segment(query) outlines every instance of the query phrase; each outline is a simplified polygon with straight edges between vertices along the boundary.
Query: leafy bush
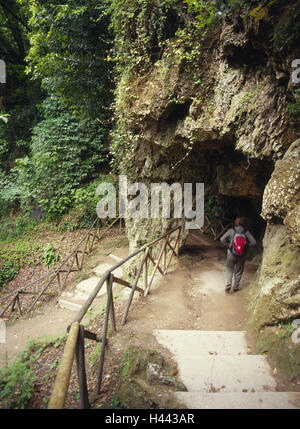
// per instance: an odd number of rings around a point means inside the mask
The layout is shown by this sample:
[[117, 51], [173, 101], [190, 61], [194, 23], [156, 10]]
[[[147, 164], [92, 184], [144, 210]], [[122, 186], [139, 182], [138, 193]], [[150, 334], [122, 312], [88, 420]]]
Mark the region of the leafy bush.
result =
[[42, 259], [42, 261], [46, 268], [48, 269], [58, 261], [60, 257], [59, 255], [55, 253], [55, 250], [51, 244], [52, 243], [47, 243], [47, 244], [44, 248], [44, 253]]
[[94, 220], [96, 216], [96, 207], [99, 200], [99, 196], [96, 193], [97, 188], [100, 183], [107, 182], [111, 183], [116, 184], [114, 177], [107, 175], [100, 175], [97, 179], [77, 189], [72, 190], [72, 204], [73, 208], [62, 218], [57, 228], [60, 230], [73, 230], [77, 228], [89, 228]]
[[[31, 33], [29, 34], [30, 42], [30, 47], [27, 59], [28, 67], [27, 71], [42, 82], [52, 94], [58, 95], [74, 111], [79, 112], [83, 116], [98, 118], [107, 117], [108, 112], [107, 108], [111, 101], [111, 94], [112, 80], [110, 76], [110, 65], [106, 59], [111, 47], [112, 37], [108, 29], [109, 19], [106, 14], [107, 1], [91, 0], [80, 1], [76, 0], [42, 0], [44, 2], [30, 1], [27, 7], [29, 9]], [[23, 4], [28, 4], [28, 0], [20, 0]]]
[[[42, 357], [43, 352], [49, 347], [58, 348], [65, 340], [65, 334], [57, 337], [42, 337], [36, 340], [31, 340], [27, 342], [27, 347], [17, 358], [12, 364], [0, 370], [0, 408], [17, 409], [24, 409], [30, 400], [34, 395], [34, 389], [37, 378], [35, 368], [37, 360]], [[53, 369], [56, 365], [51, 364], [49, 369]]]
[[0, 241], [4, 241], [8, 242], [13, 240], [23, 235], [28, 232], [32, 231], [38, 224], [38, 221], [30, 217], [29, 213], [20, 214], [20, 215], [14, 219], [10, 217], [6, 217], [1, 219], [0, 230]]
[[23, 409], [28, 401], [33, 396], [34, 390], [34, 384], [36, 377], [30, 363], [31, 362], [19, 360], [14, 362], [11, 366], [0, 371], [0, 404], [1, 408], [18, 409]]
[[0, 186], [1, 190], [0, 199], [0, 217], [6, 216], [12, 208], [17, 208], [19, 204], [19, 201], [21, 190], [18, 184], [18, 180], [16, 172], [10, 172], [8, 173], [0, 169]]
[[10, 281], [14, 279], [18, 272], [18, 268], [15, 267], [12, 261], [7, 261], [0, 269], [0, 286], [1, 288], [5, 288], [6, 284]]
[[49, 218], [60, 216], [71, 208], [73, 200], [72, 191], [96, 176], [100, 167], [106, 160], [107, 150], [104, 144], [104, 128], [95, 120], [79, 119], [69, 112], [62, 108], [58, 100], [54, 98], [44, 103], [44, 113], [47, 117], [34, 128], [30, 156], [17, 160], [18, 170], [19, 175], [18, 180], [21, 191], [21, 201], [23, 208], [34, 203], [39, 205], [46, 211]]

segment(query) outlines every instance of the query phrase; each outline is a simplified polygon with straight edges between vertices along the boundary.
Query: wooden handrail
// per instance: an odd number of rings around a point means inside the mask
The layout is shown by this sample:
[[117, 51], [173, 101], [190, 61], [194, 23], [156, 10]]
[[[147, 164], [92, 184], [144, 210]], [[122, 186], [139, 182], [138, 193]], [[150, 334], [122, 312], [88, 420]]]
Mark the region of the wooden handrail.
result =
[[[88, 392], [87, 388], [84, 358], [84, 328], [80, 323], [105, 282], [107, 285], [107, 301], [102, 339], [102, 345], [101, 349], [96, 392], [100, 393], [104, 365], [105, 351], [106, 346], [109, 320], [112, 326], [113, 331], [116, 330], [113, 296], [114, 271], [121, 266], [142, 252], [144, 253], [132, 286], [128, 284], [125, 280], [117, 278], [116, 283], [131, 287], [131, 292], [121, 326], [126, 322], [127, 317], [135, 291], [142, 291], [137, 287], [138, 281], [142, 273], [147, 277], [147, 263], [148, 259], [153, 263], [155, 263], [155, 267], [151, 277], [150, 283], [144, 280], [145, 290], [144, 289], [145, 296], [149, 292], [155, 273], [159, 266], [160, 260], [164, 254], [164, 269], [159, 271], [166, 274], [173, 255], [178, 256], [179, 250], [179, 238], [184, 224], [180, 224], [164, 234], [133, 252], [121, 261], [117, 263], [105, 272], [84, 304], [73, 320], [68, 337], [71, 335], [71, 340], [66, 343], [67, 352], [63, 354], [62, 366], [62, 370], [59, 368], [48, 408], [63, 408], [68, 388], [65, 381], [69, 381], [68, 375], [74, 359], [75, 351], [77, 350], [77, 365], [78, 377], [80, 385], [80, 406], [83, 408], [89, 408]], [[151, 247], [163, 239], [163, 245], [159, 253], [158, 260], [154, 261], [149, 252]], [[178, 229], [178, 234], [176, 238], [174, 247], [169, 242], [169, 236]], [[73, 344], [75, 327], [81, 327], [77, 329], [77, 344], [76, 350]], [[96, 339], [100, 336], [89, 332], [89, 338]], [[167, 255], [168, 245], [171, 250], [169, 262], [167, 262]], [[61, 392], [65, 395], [63, 399]]]
[[73, 322], [70, 329], [59, 367], [53, 390], [48, 406], [48, 409], [60, 409], [64, 407], [66, 395], [68, 389], [72, 366], [73, 361], [78, 337], [79, 327], [80, 326], [78, 322]]
[[[0, 315], [2, 317], [11, 305], [13, 309], [17, 301], [19, 313], [22, 314], [21, 303], [20, 304], [19, 294], [24, 293], [29, 288], [36, 284], [43, 284], [41, 291], [32, 293], [37, 296], [29, 306], [26, 311], [26, 315], [32, 310], [34, 306], [41, 297], [41, 296], [46, 294], [46, 291], [52, 282], [56, 279], [58, 288], [58, 293], [61, 294], [70, 273], [81, 270], [83, 265], [83, 260], [86, 254], [89, 254], [92, 249], [93, 244], [96, 237], [99, 241], [104, 235], [121, 217], [116, 218], [99, 236], [93, 234], [93, 240], [87, 252], [86, 250], [88, 241], [92, 230], [96, 227], [99, 231], [99, 223], [100, 219], [97, 217], [87, 232], [74, 249], [59, 266], [58, 268], [49, 272], [43, 276], [1, 297], [0, 298], [0, 302], [6, 300], [10, 297], [12, 298], [2, 311]], [[60, 273], [66, 273], [63, 283], [61, 283]], [[69, 268], [65, 269], [62, 268], [71, 260]], [[78, 248], [85, 242], [85, 247], [83, 251]], [[82, 254], [82, 258], [79, 264], [78, 254]], [[72, 270], [75, 260], [76, 262], [76, 268]]]

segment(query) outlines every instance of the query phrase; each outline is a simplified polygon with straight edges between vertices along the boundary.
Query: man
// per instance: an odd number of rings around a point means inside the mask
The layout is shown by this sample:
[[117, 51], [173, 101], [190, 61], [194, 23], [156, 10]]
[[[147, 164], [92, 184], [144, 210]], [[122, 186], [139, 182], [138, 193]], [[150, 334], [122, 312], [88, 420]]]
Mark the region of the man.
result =
[[250, 232], [246, 230], [244, 217], [237, 217], [234, 222], [234, 227], [229, 229], [220, 239], [221, 243], [227, 247], [226, 277], [227, 277], [225, 290], [228, 294], [232, 288], [232, 278], [234, 273], [234, 286], [233, 291], [238, 291], [240, 282], [244, 268], [247, 250], [250, 247], [255, 245], [256, 241]]

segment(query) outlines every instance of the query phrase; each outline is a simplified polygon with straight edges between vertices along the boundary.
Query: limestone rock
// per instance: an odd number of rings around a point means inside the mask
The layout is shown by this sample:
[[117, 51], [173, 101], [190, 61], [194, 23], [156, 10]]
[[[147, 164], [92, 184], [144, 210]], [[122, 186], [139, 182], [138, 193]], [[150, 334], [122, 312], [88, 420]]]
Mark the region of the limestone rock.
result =
[[266, 220], [271, 221], [278, 219], [280, 219], [291, 229], [294, 242], [300, 244], [300, 139], [297, 139], [290, 147], [285, 154], [283, 158], [276, 163], [274, 171], [270, 180], [265, 189], [263, 200], [262, 215]]
[[267, 227], [264, 239], [264, 248], [262, 264], [260, 270], [257, 281], [257, 295], [253, 305], [253, 321], [257, 327], [273, 324], [293, 318], [300, 318], [300, 267], [299, 263], [300, 257], [300, 248], [292, 243], [287, 227], [283, 225], [271, 225]]

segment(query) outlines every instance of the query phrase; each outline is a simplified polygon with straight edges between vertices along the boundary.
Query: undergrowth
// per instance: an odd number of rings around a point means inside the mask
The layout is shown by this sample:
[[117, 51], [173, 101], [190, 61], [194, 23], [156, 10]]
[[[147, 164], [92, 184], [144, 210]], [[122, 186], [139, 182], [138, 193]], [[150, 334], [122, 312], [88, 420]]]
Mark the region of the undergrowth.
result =
[[[21, 353], [11, 365], [7, 365], [5, 368], [0, 370], [0, 408], [11, 409], [24, 409], [32, 398], [33, 398], [35, 390], [35, 383], [37, 380], [37, 376], [35, 367], [35, 363], [42, 355], [45, 350], [50, 346], [56, 348], [60, 346], [64, 341], [65, 335], [55, 337], [47, 337], [34, 340], [28, 342], [26, 350]], [[52, 369], [56, 367], [53, 365]]]

